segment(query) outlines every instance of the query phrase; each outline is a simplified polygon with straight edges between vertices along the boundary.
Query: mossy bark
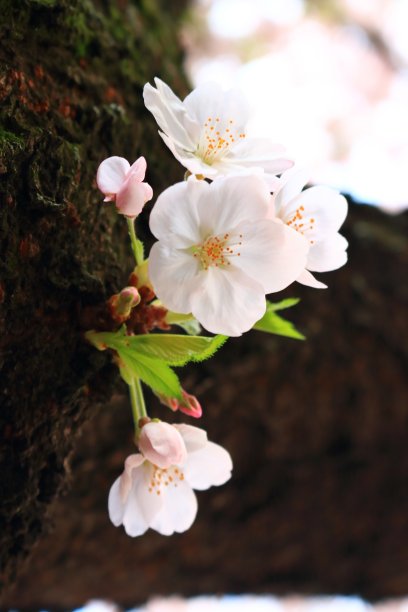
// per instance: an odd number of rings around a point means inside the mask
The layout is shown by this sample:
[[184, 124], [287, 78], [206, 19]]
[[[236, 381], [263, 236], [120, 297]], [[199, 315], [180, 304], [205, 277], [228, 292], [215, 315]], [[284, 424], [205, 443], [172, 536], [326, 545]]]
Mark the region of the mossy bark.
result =
[[149, 161], [148, 179], [158, 193], [165, 184], [181, 179], [184, 173], [163, 147], [154, 121], [143, 107], [142, 86], [157, 74], [182, 94], [186, 89], [177, 26], [184, 4], [184, 0], [122, 0], [117, 2], [82, 0], [1, 0], [0, 5], [0, 174], [0, 363], [1, 371], [0, 448], [0, 588], [12, 581], [21, 562], [47, 525], [47, 508], [65, 484], [69, 470], [68, 459], [82, 424], [94, 414], [97, 402], [110, 396], [115, 378], [107, 357], [87, 346], [83, 338], [83, 325], [94, 326], [93, 309], [124, 284], [132, 264], [126, 249], [126, 223], [108, 206], [101, 205], [101, 194], [96, 191], [94, 179], [97, 166], [105, 157], [115, 154], [133, 160], [143, 153]]

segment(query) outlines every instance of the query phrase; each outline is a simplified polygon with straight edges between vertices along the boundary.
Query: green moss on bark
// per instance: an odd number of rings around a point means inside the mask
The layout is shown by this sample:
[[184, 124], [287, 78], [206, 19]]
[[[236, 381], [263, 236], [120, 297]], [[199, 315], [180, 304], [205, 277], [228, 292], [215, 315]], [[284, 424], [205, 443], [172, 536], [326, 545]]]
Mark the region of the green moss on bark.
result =
[[176, 19], [185, 2], [172, 3], [171, 15], [166, 11], [167, 1], [113, 3], [84, 0], [21, 0], [17, 2], [0, 1], [2, 18], [0, 52], [0, 198], [0, 359], [2, 390], [0, 417], [0, 496], [3, 503], [0, 516], [0, 585], [10, 583], [20, 564], [46, 525], [46, 508], [66, 482], [69, 456], [78, 431], [95, 409], [96, 404], [111, 393], [114, 376], [107, 357], [88, 348], [83, 339], [85, 314], [123, 284], [132, 265], [121, 245], [127, 240], [125, 225], [110, 208], [103, 205], [94, 184], [95, 170], [102, 159], [115, 153], [132, 160], [142, 154], [149, 160], [149, 180], [157, 193], [168, 180], [181, 178], [181, 171], [162, 146], [154, 122], [142, 105], [142, 84], [159, 74], [183, 94], [185, 84], [181, 69], [182, 57], [177, 38]]

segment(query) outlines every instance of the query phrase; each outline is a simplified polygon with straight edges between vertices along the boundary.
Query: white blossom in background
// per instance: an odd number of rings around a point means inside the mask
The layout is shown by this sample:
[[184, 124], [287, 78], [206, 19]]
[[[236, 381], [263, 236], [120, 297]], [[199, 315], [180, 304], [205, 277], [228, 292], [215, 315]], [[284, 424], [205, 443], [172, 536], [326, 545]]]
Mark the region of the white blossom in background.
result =
[[283, 157], [285, 149], [268, 138], [250, 138], [245, 129], [250, 116], [249, 106], [241, 91], [233, 89], [225, 91], [217, 83], [206, 83], [197, 87], [182, 102], [164, 82], [155, 78], [156, 89], [147, 83], [143, 91], [145, 105], [155, 118], [160, 128], [160, 135], [168, 147], [183, 166], [193, 174], [211, 179], [232, 174], [263, 173], [272, 190], [279, 184], [276, 176], [292, 166], [293, 162]]
[[153, 193], [151, 186], [144, 182], [147, 164], [144, 157], [138, 158], [131, 166], [125, 158], [114, 156], [104, 160], [100, 165], [97, 172], [97, 184], [99, 189], [105, 196], [104, 202], [114, 201], [118, 212], [130, 218], [135, 218], [142, 210], [146, 202], [152, 199]]
[[304, 171], [294, 170], [288, 172], [283, 179], [283, 186], [276, 192], [272, 198], [273, 205], [271, 215], [279, 218], [289, 227], [304, 237], [308, 247], [307, 259], [305, 268], [296, 280], [300, 283], [317, 288], [326, 288], [326, 285], [315, 279], [311, 272], [324, 272], [337, 269], [345, 264], [347, 260], [347, 240], [337, 232], [346, 218], [348, 207], [346, 199], [333, 189], [323, 186], [315, 186], [302, 191], [308, 181], [308, 176]]
[[[230, 455], [224, 448], [208, 440], [206, 432], [199, 428], [184, 424], [167, 425], [166, 429], [160, 426], [164, 423], [150, 422], [149, 430], [144, 433], [145, 440], [140, 453], [131, 455], [126, 459], [124, 471], [111, 487], [108, 503], [109, 516], [115, 526], [123, 525], [127, 534], [133, 537], [143, 535], [150, 527], [163, 535], [171, 535], [175, 532], [181, 533], [189, 529], [194, 521], [197, 511], [197, 499], [192, 489], [203, 490], [224, 484], [231, 477], [232, 463]], [[176, 464], [170, 463], [179, 451], [182, 459]], [[161, 464], [169, 467], [163, 468], [156, 465], [158, 452]], [[169, 441], [169, 426], [180, 436], [171, 433]], [[179, 436], [181, 445], [177, 451]], [[170, 450], [166, 461], [166, 449]]]
[[266, 184], [259, 176], [220, 178], [209, 185], [206, 181], [192, 179], [172, 186], [160, 195], [150, 215], [150, 228], [159, 241], [153, 245], [149, 258], [149, 275], [156, 294], [167, 308], [177, 313], [191, 313], [210, 332], [237, 336], [250, 329], [265, 313], [266, 305], [265, 294], [282, 290], [298, 278], [306, 264], [306, 257], [309, 247], [303, 236], [278, 220], [267, 218], [270, 213], [271, 197]]
[[[338, 11], [330, 20], [324, 18], [325, 3], [321, 3], [321, 10], [306, 11], [303, 19], [296, 18], [296, 4], [300, 10], [300, 0], [255, 0], [250, 2], [229, 0], [212, 0], [203, 4], [201, 15], [209, 33], [198, 40], [192, 27], [186, 27], [187, 54], [186, 65], [190, 79], [195, 86], [210, 80], [242, 89], [256, 112], [248, 127], [252, 134], [267, 137], [283, 143], [296, 161], [311, 168], [313, 184], [323, 183], [353, 195], [359, 201], [377, 205], [392, 213], [402, 212], [408, 205], [408, 182], [404, 179], [408, 162], [408, 123], [405, 118], [408, 105], [406, 69], [408, 54], [408, 38], [407, 34], [408, 0], [339, 0], [336, 4]], [[253, 24], [257, 28], [243, 40], [231, 37], [238, 24], [246, 30]], [[273, 14], [280, 17], [287, 13], [287, 23], [279, 25]], [[226, 11], [231, 11], [234, 5], [234, 20], [225, 19]], [[379, 34], [379, 39], [369, 36], [374, 31]]]

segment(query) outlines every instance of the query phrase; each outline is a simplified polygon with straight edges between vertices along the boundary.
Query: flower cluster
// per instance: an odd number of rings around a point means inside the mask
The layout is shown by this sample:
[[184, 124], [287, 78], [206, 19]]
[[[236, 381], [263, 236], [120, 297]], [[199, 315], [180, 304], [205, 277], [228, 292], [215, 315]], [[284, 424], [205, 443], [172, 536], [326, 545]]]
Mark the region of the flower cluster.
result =
[[[253, 139], [245, 132], [249, 116], [248, 107], [240, 92], [232, 90], [225, 93], [215, 84], [201, 85], [182, 101], [160, 79], [155, 79], [156, 89], [149, 84], [144, 87], [144, 103], [154, 116], [161, 130], [160, 135], [175, 156], [193, 176], [188, 181], [170, 187], [159, 196], [150, 218], [151, 230], [158, 240], [151, 251], [149, 269], [152, 282], [158, 297], [173, 310], [183, 313], [192, 313], [208, 331], [236, 336], [248, 330], [264, 315], [266, 307], [265, 294], [282, 290], [295, 281], [315, 287], [326, 287], [310, 273], [333, 270], [345, 264], [347, 241], [337, 233], [347, 214], [347, 203], [344, 197], [327, 187], [314, 187], [301, 193], [307, 181], [303, 171], [290, 170], [294, 163], [282, 156], [284, 149], [266, 139]], [[210, 185], [200, 178], [216, 179]], [[280, 179], [275, 175], [284, 173]]]
[[[248, 106], [242, 94], [236, 90], [224, 91], [214, 83], [197, 87], [182, 102], [161, 79], [155, 79], [156, 88], [147, 83], [144, 88], [144, 103], [157, 121], [162, 139], [186, 171], [185, 180], [169, 187], [158, 196], [150, 215], [150, 228], [157, 241], [145, 260], [143, 244], [136, 237], [135, 220], [154, 193], [145, 181], [146, 161], [142, 156], [131, 165], [122, 157], [110, 157], [102, 162], [97, 172], [97, 183], [107, 202], [113, 201], [118, 212], [126, 217], [136, 266], [126, 287], [107, 302], [111, 326], [108, 331], [87, 333], [87, 338], [100, 350], [111, 349], [130, 392], [138, 451], [126, 459], [123, 473], [112, 486], [109, 497], [109, 515], [115, 526], [122, 525], [130, 536], [139, 536], [150, 527], [164, 535], [185, 531], [193, 523], [197, 510], [197, 501], [193, 489], [200, 490], [223, 484], [231, 477], [232, 463], [228, 451], [208, 440], [204, 430], [184, 424], [172, 425], [148, 418], [140, 382], [148, 385], [164, 405], [195, 418], [202, 417], [202, 408], [197, 398], [183, 390], [172, 366], [209, 358], [229, 336], [239, 336], [253, 328], [298, 338], [302, 337], [289, 323], [273, 312], [284, 306], [267, 303], [266, 295], [281, 291], [295, 281], [316, 288], [327, 287], [312, 274], [334, 270], [346, 264], [347, 241], [338, 232], [347, 214], [347, 203], [344, 197], [328, 187], [316, 186], [305, 189], [308, 178], [286, 155], [283, 147], [267, 139], [251, 138], [247, 125], [250, 115]], [[181, 327], [188, 335], [149, 333], [156, 327], [167, 331], [173, 324]], [[218, 336], [212, 337], [199, 336], [200, 326]]]

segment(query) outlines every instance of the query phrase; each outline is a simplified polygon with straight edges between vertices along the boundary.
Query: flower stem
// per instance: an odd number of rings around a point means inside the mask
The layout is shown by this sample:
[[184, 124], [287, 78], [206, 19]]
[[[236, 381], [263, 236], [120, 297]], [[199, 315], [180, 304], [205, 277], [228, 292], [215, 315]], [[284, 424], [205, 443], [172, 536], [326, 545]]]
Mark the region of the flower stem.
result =
[[140, 381], [141, 379], [134, 377], [129, 385], [129, 390], [133, 417], [136, 434], [138, 433], [139, 427], [139, 423], [140, 419], [147, 416], [143, 393]]
[[143, 243], [137, 238], [135, 228], [135, 219], [131, 218], [127, 218], [128, 231], [131, 242], [131, 245], [135, 260], [136, 265], [142, 264], [144, 259], [144, 252]]

